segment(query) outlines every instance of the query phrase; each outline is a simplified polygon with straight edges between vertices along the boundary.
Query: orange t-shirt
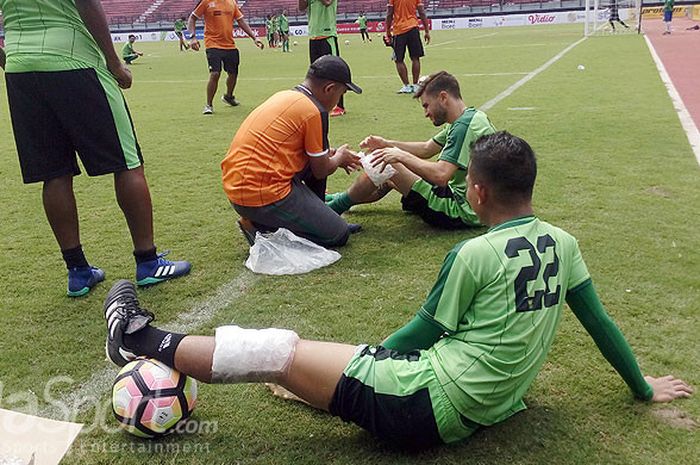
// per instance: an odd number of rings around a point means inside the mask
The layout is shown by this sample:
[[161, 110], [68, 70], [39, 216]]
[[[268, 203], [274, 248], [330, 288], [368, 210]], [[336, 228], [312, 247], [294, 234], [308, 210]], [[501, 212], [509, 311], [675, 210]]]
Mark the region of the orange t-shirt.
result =
[[423, 4], [421, 0], [388, 0], [388, 5], [394, 8], [392, 27], [392, 35], [399, 35], [407, 32], [419, 26], [417, 15], [417, 7]]
[[205, 48], [236, 49], [234, 38], [233, 25], [234, 20], [238, 20], [244, 17], [235, 0], [201, 0], [193, 12], [194, 16], [205, 21], [204, 40], [205, 44]]
[[326, 156], [329, 150], [328, 133], [328, 113], [305, 87], [298, 86], [293, 90], [283, 91], [276, 93], [254, 110], [244, 121], [239, 128], [221, 165], [224, 190], [232, 203], [248, 207], [258, 207], [268, 205], [283, 199], [291, 192], [291, 180], [306, 167], [310, 157]]

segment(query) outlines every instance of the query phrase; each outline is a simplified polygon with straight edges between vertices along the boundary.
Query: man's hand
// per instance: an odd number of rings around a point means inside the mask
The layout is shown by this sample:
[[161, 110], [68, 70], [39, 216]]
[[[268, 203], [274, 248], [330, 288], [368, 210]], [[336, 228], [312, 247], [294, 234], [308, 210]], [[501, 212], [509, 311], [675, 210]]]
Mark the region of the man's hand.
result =
[[389, 148], [384, 148], [377, 151], [372, 154], [371, 165], [375, 167], [381, 165], [382, 165], [380, 171], [383, 171], [387, 164], [396, 163], [401, 163], [405, 156], [411, 156], [410, 154], [402, 150], [395, 147], [387, 147]]
[[254, 39], [255, 46], [262, 50], [264, 49], [264, 43], [258, 39]]
[[681, 380], [670, 375], [659, 378], [655, 378], [650, 376], [645, 376], [645, 380], [651, 385], [653, 392], [652, 402], [657, 402], [661, 403], [670, 402], [678, 398], [685, 398], [690, 397], [693, 392], [693, 390], [688, 384]]
[[360, 144], [360, 147], [370, 152], [379, 149], [385, 148], [391, 146], [387, 140], [380, 136], [370, 135], [365, 138]]
[[337, 162], [337, 166], [342, 167], [348, 173], [352, 172], [361, 167], [361, 163], [360, 159], [357, 154], [348, 148], [347, 144], [345, 144], [336, 149], [332, 156]]
[[424, 40], [426, 44], [430, 44], [431, 36], [430, 37], [430, 32], [429, 30], [425, 30], [424, 35]]
[[132, 83], [132, 76], [130, 71], [121, 61], [116, 63], [108, 64], [108, 68], [111, 73], [115, 78], [120, 88], [127, 89], [131, 87]]
[[190, 38], [190, 48], [195, 51], [199, 51], [200, 49], [200, 45], [198, 40], [194, 35], [191, 40]]

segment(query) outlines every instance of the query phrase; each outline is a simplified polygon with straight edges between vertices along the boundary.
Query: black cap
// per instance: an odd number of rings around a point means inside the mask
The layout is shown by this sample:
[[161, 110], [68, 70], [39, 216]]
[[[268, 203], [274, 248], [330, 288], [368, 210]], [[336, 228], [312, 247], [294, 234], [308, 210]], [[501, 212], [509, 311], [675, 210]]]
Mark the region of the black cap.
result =
[[346, 85], [348, 89], [358, 94], [362, 94], [362, 89], [351, 81], [351, 73], [348, 64], [340, 57], [332, 55], [324, 55], [313, 62], [309, 69], [308, 75], [321, 79], [327, 79], [333, 81], [340, 82]]

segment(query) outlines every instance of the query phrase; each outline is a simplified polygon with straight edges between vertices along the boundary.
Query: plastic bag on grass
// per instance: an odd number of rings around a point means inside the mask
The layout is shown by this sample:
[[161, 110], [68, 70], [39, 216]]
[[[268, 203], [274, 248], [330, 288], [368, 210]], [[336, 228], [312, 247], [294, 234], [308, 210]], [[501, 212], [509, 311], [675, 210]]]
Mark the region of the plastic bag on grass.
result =
[[338, 252], [326, 249], [306, 239], [297, 236], [287, 229], [281, 228], [274, 232], [268, 233], [257, 232], [254, 244], [250, 248], [250, 255], [245, 264], [247, 268], [256, 273], [272, 275], [285, 275], [306, 273], [329, 265], [339, 260], [342, 256]]

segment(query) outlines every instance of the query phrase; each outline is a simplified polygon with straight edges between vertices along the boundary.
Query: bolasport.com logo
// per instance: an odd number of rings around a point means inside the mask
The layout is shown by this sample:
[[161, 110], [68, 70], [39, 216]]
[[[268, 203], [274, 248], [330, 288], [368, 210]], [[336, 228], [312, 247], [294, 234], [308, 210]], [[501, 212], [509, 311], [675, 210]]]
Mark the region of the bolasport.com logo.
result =
[[539, 24], [547, 24], [552, 23], [556, 20], [556, 16], [552, 15], [542, 14], [533, 14], [528, 16], [528, 21], [530, 25]]

